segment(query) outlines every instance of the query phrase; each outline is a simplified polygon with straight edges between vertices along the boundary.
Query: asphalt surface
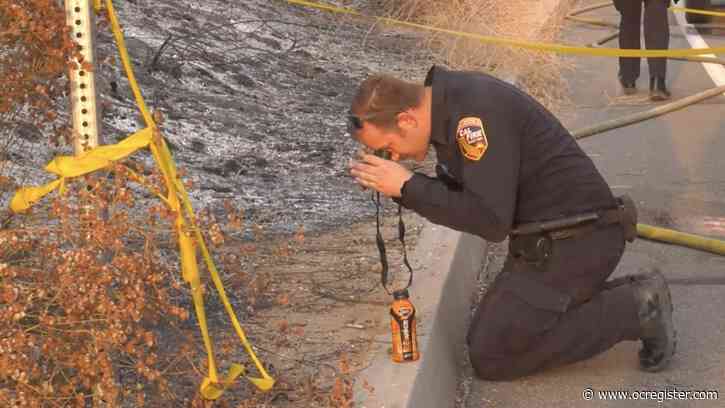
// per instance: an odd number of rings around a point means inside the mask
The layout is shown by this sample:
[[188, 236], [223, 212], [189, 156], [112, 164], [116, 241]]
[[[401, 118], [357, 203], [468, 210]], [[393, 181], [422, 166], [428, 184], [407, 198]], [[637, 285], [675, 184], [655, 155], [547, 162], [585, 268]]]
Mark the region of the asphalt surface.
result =
[[[676, 357], [669, 369], [660, 373], [646, 373], [638, 370], [637, 355], [640, 342], [625, 342], [590, 360], [512, 382], [491, 382], [472, 380], [465, 404], [467, 408], [488, 407], [710, 407], [725, 407], [725, 301], [725, 257], [640, 239], [629, 246], [614, 277], [658, 266], [669, 279], [675, 308], [674, 319], [679, 339]], [[725, 239], [725, 119], [725, 97], [721, 96], [661, 117], [587, 138], [579, 141], [617, 194], [628, 193], [638, 204], [642, 223]], [[648, 83], [647, 63], [643, 61], [638, 95], [625, 97], [621, 94], [617, 79], [617, 61], [613, 58], [578, 57], [572, 60], [576, 68], [568, 75], [573, 105], [559, 116], [570, 131], [656, 106], [647, 99]], [[674, 100], [714, 87], [716, 82], [725, 80], [725, 68], [716, 68], [724, 73], [714, 79], [700, 63], [670, 61], [668, 79]], [[587, 44], [605, 36], [611, 29], [569, 23], [561, 40], [567, 43]], [[670, 48], [691, 48], [676, 20], [671, 14], [672, 34]], [[685, 399], [680, 391], [718, 391], [720, 400]], [[725, 46], [725, 29], [702, 36], [710, 47]], [[629, 400], [606, 401], [597, 391], [625, 391], [631, 394]], [[612, 7], [588, 13], [586, 17], [599, 17], [617, 23], [618, 16]], [[584, 397], [587, 389], [594, 391], [590, 401]], [[646, 397], [640, 391], [660, 392]], [[596, 0], [586, 0], [580, 5], [595, 4]], [[605, 46], [617, 47], [616, 39]]]

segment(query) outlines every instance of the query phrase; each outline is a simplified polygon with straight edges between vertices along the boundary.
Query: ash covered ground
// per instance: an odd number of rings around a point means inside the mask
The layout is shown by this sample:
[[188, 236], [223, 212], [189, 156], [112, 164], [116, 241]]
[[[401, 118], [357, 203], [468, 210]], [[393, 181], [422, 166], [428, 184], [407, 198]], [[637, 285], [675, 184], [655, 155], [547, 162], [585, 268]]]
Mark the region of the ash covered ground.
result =
[[[190, 193], [195, 207], [222, 211], [225, 199], [244, 209], [248, 219], [274, 233], [289, 233], [303, 226], [306, 231], [323, 231], [360, 221], [373, 213], [369, 195], [355, 186], [347, 170], [348, 161], [358, 146], [345, 132], [345, 115], [356, 87], [369, 73], [383, 72], [421, 81], [433, 60], [420, 45], [415, 33], [378, 29], [373, 22], [289, 5], [284, 1], [250, 0], [228, 1], [128, 0], [115, 3], [139, 84], [149, 108], [160, 110], [164, 118], [162, 129], [178, 165], [194, 183]], [[143, 127], [108, 26], [101, 20], [97, 38], [97, 86], [102, 107], [103, 144], [115, 143]], [[16, 131], [22, 144], [8, 150], [12, 165], [5, 170], [22, 185], [37, 185], [51, 179], [41, 168], [56, 155], [70, 153], [67, 148], [50, 147], [43, 132], [28, 124], [18, 123]], [[142, 151], [133, 157], [153, 168], [151, 155]], [[371, 3], [360, 1], [342, 4], [374, 11]], [[60, 115], [67, 117], [68, 99], [59, 102]], [[1, 205], [6, 206], [11, 193], [2, 191]]]

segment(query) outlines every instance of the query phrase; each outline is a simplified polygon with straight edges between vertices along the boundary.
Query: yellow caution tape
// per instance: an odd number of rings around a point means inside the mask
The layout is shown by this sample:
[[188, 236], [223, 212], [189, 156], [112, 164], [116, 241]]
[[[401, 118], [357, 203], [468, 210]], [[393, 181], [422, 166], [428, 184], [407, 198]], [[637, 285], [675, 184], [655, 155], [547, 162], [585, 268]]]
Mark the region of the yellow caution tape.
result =
[[490, 36], [442, 28], [384, 17], [368, 16], [350, 9], [304, 0], [285, 0], [290, 4], [294, 4], [340, 14], [344, 14], [373, 19], [383, 23], [442, 33], [475, 40], [486, 43], [511, 46], [540, 51], [547, 51], [565, 54], [612, 57], [681, 57], [711, 54], [725, 54], [725, 47], [676, 49], [660, 50], [617, 49], [605, 48], [595, 48], [536, 42]]
[[10, 204], [11, 210], [16, 213], [25, 211], [48, 194], [57, 188], [61, 188], [60, 192], [63, 193], [62, 187], [66, 178], [82, 176], [110, 166], [113, 162], [123, 159], [139, 149], [148, 146], [152, 133], [150, 128], [146, 128], [132, 135], [115, 145], [105, 145], [94, 148], [77, 156], [58, 156], [45, 166], [45, 170], [56, 175], [60, 178], [41, 187], [33, 187], [23, 188], [17, 191]]
[[184, 277], [192, 285], [192, 294], [209, 361], [209, 375], [201, 384], [201, 392], [205, 399], [217, 399], [223, 392], [239, 375], [244, 375], [245, 371], [241, 365], [233, 364], [224, 381], [219, 382], [211, 342], [209, 338], [200, 286], [195, 287], [198, 277], [198, 266], [196, 260], [196, 248], [189, 244], [188, 229], [177, 199], [179, 197], [189, 219], [190, 225], [212, 279], [238, 336], [244, 347], [262, 376], [261, 378], [246, 376], [256, 387], [263, 391], [271, 390], [275, 381], [266, 371], [254, 352], [239, 322], [226, 294], [217, 270], [207, 248], [201, 232], [194, 224], [195, 215], [184, 186], [177, 174], [173, 159], [164, 140], [160, 135], [148, 110], [136, 81], [124, 41], [123, 35], [114, 10], [112, 0], [106, 0], [109, 18], [127, 76], [138, 106], [141, 111], [147, 126], [155, 130], [150, 147], [153, 155], [162, 170], [169, 193], [169, 202], [178, 213], [177, 225]]
[[685, 12], [693, 14], [697, 14], [713, 16], [725, 17], [725, 13], [723, 12], [717, 12], [706, 10], [694, 9], [682, 7], [670, 7], [670, 10], [677, 12]]
[[[137, 104], [147, 125], [145, 129], [137, 132], [115, 145], [107, 145], [96, 147], [78, 156], [58, 156], [45, 167], [48, 172], [58, 175], [58, 179], [40, 187], [28, 187], [19, 189], [11, 201], [11, 210], [16, 213], [23, 212], [57, 188], [62, 195], [66, 179], [81, 176], [105, 168], [143, 148], [148, 147], [161, 171], [168, 191], [168, 197], [160, 197], [177, 215], [175, 226], [179, 241], [182, 277], [190, 286], [195, 309], [207, 354], [209, 373], [200, 386], [200, 392], [205, 399], [215, 400], [242, 374], [262, 391], [269, 391], [276, 382], [266, 371], [257, 357], [240, 324], [225, 292], [223, 285], [200, 230], [195, 224], [196, 217], [184, 186], [178, 176], [172, 156], [145, 103], [135, 78], [120, 26], [111, 0], [106, 0], [106, 6], [112, 29], [127, 76]], [[232, 364], [224, 379], [220, 380], [208, 330], [196, 252], [197, 244], [238, 337], [260, 373], [261, 377], [246, 376], [246, 369], [240, 364]], [[96, 11], [100, 10], [100, 0], [93, 0]]]
[[112, 0], [106, 0], [107, 11], [111, 26], [117, 45], [124, 69], [128, 78], [134, 96], [137, 104], [143, 116], [145, 122], [148, 127], [155, 128], [155, 124], [151, 115], [148, 110], [137, 83], [131, 64], [129, 56], [126, 49], [124, 37], [113, 6]]
[[10, 203], [10, 207], [13, 212], [18, 213], [24, 211], [29, 208], [35, 203], [54, 190], [62, 187], [63, 179], [59, 179], [40, 187], [31, 187], [23, 188], [16, 192]]

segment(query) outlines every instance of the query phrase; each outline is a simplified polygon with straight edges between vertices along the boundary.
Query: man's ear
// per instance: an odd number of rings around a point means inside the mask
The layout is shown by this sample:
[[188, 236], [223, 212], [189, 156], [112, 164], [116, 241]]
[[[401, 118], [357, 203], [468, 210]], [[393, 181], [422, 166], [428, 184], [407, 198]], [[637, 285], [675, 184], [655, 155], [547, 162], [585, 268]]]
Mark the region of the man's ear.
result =
[[397, 119], [398, 127], [402, 129], [409, 130], [418, 127], [417, 119], [414, 115], [407, 111], [403, 111], [397, 115]]

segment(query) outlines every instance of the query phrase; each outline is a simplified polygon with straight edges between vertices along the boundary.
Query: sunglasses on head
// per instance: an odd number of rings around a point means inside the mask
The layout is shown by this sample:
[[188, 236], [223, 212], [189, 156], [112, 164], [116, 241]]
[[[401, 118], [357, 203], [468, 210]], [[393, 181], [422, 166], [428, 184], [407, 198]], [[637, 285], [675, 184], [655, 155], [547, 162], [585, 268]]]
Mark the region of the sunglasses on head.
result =
[[353, 135], [359, 130], [363, 128], [363, 120], [359, 117], [355, 115], [351, 114], [349, 114], [347, 118], [348, 119], [347, 124], [347, 129], [349, 134]]
[[392, 113], [397, 114], [401, 111], [381, 111], [379, 112], [375, 112], [367, 115], [359, 116], [352, 113], [348, 113], [347, 120], [347, 130], [350, 135], [354, 135], [355, 133], [363, 128], [363, 122], [370, 119], [383, 114], [387, 114]]

